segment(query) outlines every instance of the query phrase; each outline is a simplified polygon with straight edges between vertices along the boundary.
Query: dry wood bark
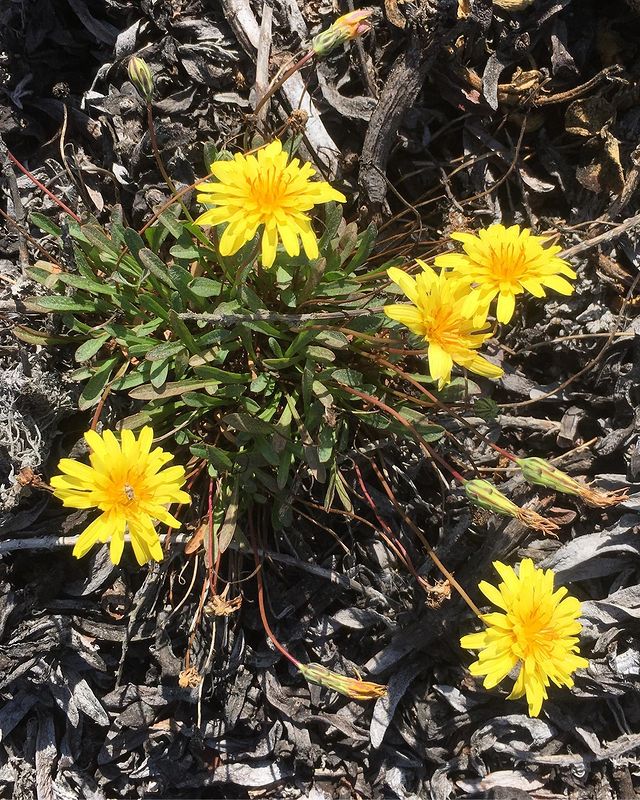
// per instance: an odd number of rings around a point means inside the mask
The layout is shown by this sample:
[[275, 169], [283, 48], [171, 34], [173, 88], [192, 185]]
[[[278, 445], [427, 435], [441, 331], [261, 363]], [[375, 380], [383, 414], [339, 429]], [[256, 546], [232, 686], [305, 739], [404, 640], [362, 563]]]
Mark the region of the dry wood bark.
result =
[[454, 15], [456, 3], [449, 0], [426, 0], [422, 5], [412, 21], [405, 48], [395, 60], [370, 121], [363, 145], [360, 167], [359, 184], [370, 216], [380, 214], [387, 190], [386, 165], [400, 125], [407, 111], [413, 104], [424, 82], [428, 69], [435, 59], [442, 43], [444, 23]]

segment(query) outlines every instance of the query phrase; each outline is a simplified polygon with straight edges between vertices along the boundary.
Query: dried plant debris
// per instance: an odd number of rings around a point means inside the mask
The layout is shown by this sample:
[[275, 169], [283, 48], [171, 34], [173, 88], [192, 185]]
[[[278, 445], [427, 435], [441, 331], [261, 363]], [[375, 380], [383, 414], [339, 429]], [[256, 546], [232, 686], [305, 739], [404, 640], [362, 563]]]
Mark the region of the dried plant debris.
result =
[[[631, 798], [640, 791], [640, 646], [640, 483], [638, 305], [640, 178], [639, 16], [636, 0], [537, 2], [533, 0], [431, 0], [423, 4], [375, 2], [370, 13], [316, 38], [352, 7], [278, 0], [270, 6], [248, 0], [132, 3], [38, 0], [0, 9], [0, 644], [0, 797], [99, 800], [140, 797], [456, 798], [460, 797]], [[380, 310], [388, 301], [404, 321], [414, 302], [405, 270], [427, 282], [414, 258], [453, 267], [465, 244], [498, 223], [549, 238], [572, 269], [572, 293], [504, 300], [499, 323], [474, 316], [493, 384], [482, 371], [438, 386], [424, 379], [424, 339], [404, 366], [413, 385], [377, 364], [370, 373], [423, 404], [410, 423], [481, 495], [475, 508], [425, 446], [399, 436], [400, 422], [380, 423], [380, 407], [360, 408], [339, 439], [333, 386], [305, 384], [320, 404], [321, 443], [302, 418], [289, 422], [309, 466], [276, 474], [278, 534], [256, 539], [242, 515], [240, 488], [229, 487], [221, 517], [208, 513], [218, 502], [186, 446], [182, 461], [191, 502], [181, 530], [148, 545], [163, 559], [140, 570], [128, 543], [116, 561], [96, 543], [79, 562], [70, 547], [94, 519], [85, 507], [66, 514], [47, 486], [61, 457], [87, 465], [82, 438], [98, 408], [102, 434], [139, 411], [154, 389], [135, 380], [148, 366], [222, 371], [205, 358], [193, 368], [190, 333], [175, 310], [178, 277], [199, 281], [190, 299], [204, 315], [218, 290], [202, 272], [210, 247], [201, 228], [182, 229], [170, 211], [142, 243], [146, 260], [132, 303], [154, 279], [167, 314], [154, 358], [146, 359], [144, 330], [131, 341], [113, 332], [129, 311], [77, 320], [33, 314], [34, 305], [67, 272], [55, 291], [71, 306], [108, 229], [130, 239], [173, 195], [161, 165], [194, 218], [209, 213], [192, 187], [216, 163], [275, 139], [295, 143], [299, 158], [347, 199], [343, 220], [328, 214], [316, 239], [335, 242], [328, 261], [309, 274], [308, 287], [278, 314], [317, 313], [311, 298], [326, 271], [349, 283], [340, 270], [361, 250], [372, 275], [348, 289]], [[475, 656], [460, 649], [460, 638], [483, 629], [455, 589], [458, 582], [483, 613], [494, 609], [477, 586], [494, 578], [492, 562], [519, 565], [529, 558], [580, 603], [580, 654], [589, 664], [574, 671], [572, 689], [551, 686], [537, 718], [500, 683], [488, 689], [468, 672]], [[263, 436], [272, 461], [286, 451], [286, 441], [270, 427], [247, 431], [249, 414], [234, 418], [206, 454], [214, 469], [230, 471], [226, 447], [243, 436]], [[347, 354], [365, 324], [353, 313], [329, 341], [301, 344], [322, 368]], [[281, 325], [247, 293], [223, 315], [256, 314], [251, 333], [271, 348]], [[568, 477], [531, 484], [497, 445], [519, 458], [543, 459]], [[274, 351], [235, 367], [240, 376], [266, 356], [273, 372], [298, 379], [299, 367]], [[119, 365], [87, 388], [78, 376], [104, 346], [104, 360]], [[318, 54], [265, 99], [266, 87], [313, 47]], [[190, 430], [208, 391], [192, 387], [190, 411], [171, 434]], [[388, 267], [402, 292], [393, 298], [380, 285]], [[341, 363], [341, 384], [357, 388], [352, 364]], [[321, 456], [338, 450], [339, 470], [329, 474]], [[76, 226], [51, 195], [90, 223]], [[291, 291], [292, 277], [277, 261], [278, 280]], [[445, 579], [434, 566], [429, 547], [450, 572]], [[456, 412], [447, 417], [419, 387]], [[172, 332], [188, 332], [177, 356]], [[334, 312], [353, 310], [337, 292]], [[399, 323], [386, 337], [411, 336]], [[173, 273], [160, 275], [170, 251]], [[261, 603], [273, 636], [265, 636]], [[7, 150], [31, 173], [20, 172]]]

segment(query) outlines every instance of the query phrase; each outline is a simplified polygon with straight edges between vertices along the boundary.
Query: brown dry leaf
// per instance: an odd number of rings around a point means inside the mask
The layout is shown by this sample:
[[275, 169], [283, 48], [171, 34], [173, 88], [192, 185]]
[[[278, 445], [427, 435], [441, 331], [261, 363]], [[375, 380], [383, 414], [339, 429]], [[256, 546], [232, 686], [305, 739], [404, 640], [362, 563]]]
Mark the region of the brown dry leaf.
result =
[[398, 0], [385, 0], [385, 9], [388, 20], [394, 25], [399, 28], [404, 29], [406, 25], [406, 18], [398, 11]]
[[574, 101], [568, 106], [565, 116], [565, 127], [568, 133], [580, 136], [590, 137], [598, 134], [613, 117], [614, 111], [612, 104], [602, 97], [594, 96]]
[[585, 166], [577, 167], [576, 176], [581, 185], [590, 191], [597, 193], [605, 191], [617, 194], [621, 191], [624, 185], [624, 175], [620, 160], [619, 141], [605, 128], [601, 133], [603, 144], [602, 148], [594, 160]]
[[190, 555], [197, 551], [203, 545], [205, 533], [208, 531], [208, 522], [206, 521], [199, 526], [189, 541], [185, 543], [184, 552], [186, 555]]
[[493, 0], [494, 5], [508, 11], [520, 11], [525, 9], [532, 5], [535, 0]]
[[457, 19], [466, 19], [471, 13], [471, 4], [470, 0], [458, 0]]
[[238, 595], [230, 600], [225, 599], [226, 591], [221, 595], [213, 595], [204, 608], [204, 613], [215, 616], [229, 616], [239, 609], [242, 603], [242, 596]]
[[178, 683], [181, 688], [197, 688], [202, 682], [203, 678], [195, 667], [191, 666], [179, 673], [178, 679]]

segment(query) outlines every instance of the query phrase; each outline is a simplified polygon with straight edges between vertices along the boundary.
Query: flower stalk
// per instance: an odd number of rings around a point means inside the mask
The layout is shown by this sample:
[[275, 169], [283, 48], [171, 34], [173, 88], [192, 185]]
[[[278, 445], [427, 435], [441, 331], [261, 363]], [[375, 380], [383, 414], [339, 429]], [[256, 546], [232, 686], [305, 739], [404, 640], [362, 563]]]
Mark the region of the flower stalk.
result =
[[365, 34], [372, 28], [368, 20], [373, 13], [373, 9], [359, 9], [342, 16], [335, 20], [330, 27], [313, 38], [310, 49], [295, 63], [273, 81], [255, 107], [254, 113], [256, 117], [270, 99], [292, 75], [299, 71], [315, 57], [324, 57], [341, 44]]

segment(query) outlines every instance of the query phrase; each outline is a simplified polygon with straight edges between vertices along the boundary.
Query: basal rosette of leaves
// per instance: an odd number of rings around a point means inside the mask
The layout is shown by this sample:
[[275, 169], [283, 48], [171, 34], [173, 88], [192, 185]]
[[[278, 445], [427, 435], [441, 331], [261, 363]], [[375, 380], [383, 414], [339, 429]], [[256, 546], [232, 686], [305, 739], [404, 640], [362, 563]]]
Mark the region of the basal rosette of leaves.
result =
[[[323, 487], [325, 508], [351, 510], [350, 493], [340, 468], [356, 447], [356, 428], [371, 438], [410, 437], [463, 487], [470, 502], [554, 536], [558, 525], [529, 509], [520, 508], [486, 480], [465, 478], [430, 445], [444, 435], [443, 418], [460, 415], [450, 401], [475, 399], [474, 414], [490, 419], [498, 407], [466, 376], [451, 379], [453, 368], [496, 381], [503, 369], [484, 357], [486, 340], [493, 337], [491, 280], [506, 272], [518, 283], [510, 292], [540, 294], [537, 280], [559, 288], [548, 276], [557, 249], [547, 250], [528, 231], [494, 225], [488, 232], [503, 246], [500, 259], [477, 248], [469, 255], [443, 254], [438, 272], [422, 261], [384, 260], [384, 251], [373, 254], [376, 232], [372, 225], [363, 231], [344, 219], [341, 191], [314, 178], [314, 169], [290, 156], [294, 143], [276, 143], [246, 154], [208, 153], [207, 165], [216, 180], [202, 184], [198, 197], [205, 210], [194, 222], [181, 198], [175, 197], [138, 231], [127, 225], [118, 206], [108, 222], [67, 220], [65, 242], [73, 257], [64, 263], [37, 261], [28, 274], [51, 292], [27, 301], [32, 310], [61, 314], [65, 334], [53, 336], [22, 325], [15, 329], [16, 336], [32, 344], [70, 347], [78, 367], [73, 377], [82, 385], [79, 404], [94, 432], [99, 420], [116, 429], [135, 430], [145, 442], [138, 448], [151, 459], [174, 457], [180, 466], [163, 478], [154, 461], [138, 474], [123, 461], [115, 471], [94, 451], [95, 470], [66, 458], [60, 465], [66, 476], [52, 479], [56, 493], [75, 507], [96, 507], [108, 516], [101, 527], [88, 528], [76, 554], [111, 537], [114, 562], [120, 559], [126, 526], [143, 514], [146, 526], [136, 540], [138, 562], [161, 559], [161, 545], [152, 520], [191, 525], [199, 532], [206, 525], [216, 561], [247, 521], [256, 567], [259, 603], [263, 603], [260, 565], [253, 528], [256, 506], [269, 508], [273, 528], [288, 527], [293, 521], [292, 502], [314, 485]], [[517, 458], [494, 443], [493, 448], [521, 470], [526, 480], [607, 507], [623, 501], [624, 492], [598, 492], [538, 458]], [[277, 648], [311, 681], [359, 699], [383, 696], [384, 686], [341, 677], [319, 665], [302, 665], [273, 638], [261, 605], [262, 623]], [[447, 579], [477, 615], [481, 613], [438, 557], [420, 530], [403, 513], [403, 517]], [[114, 453], [132, 452], [134, 437], [128, 433], [118, 441], [108, 430], [105, 435]], [[36, 213], [30, 221], [61, 242], [64, 232]], [[173, 502], [188, 508], [188, 496], [194, 507], [175, 520], [159, 506]], [[108, 405], [115, 395], [125, 399], [125, 418]], [[148, 455], [151, 439], [163, 447]], [[99, 435], [92, 431], [89, 438], [98, 447]]]
[[[267, 270], [260, 265], [260, 232], [231, 256], [220, 255], [218, 229], [204, 228], [180, 217], [179, 205], [171, 206], [141, 234], [124, 223], [120, 209], [114, 208], [109, 225], [102, 227], [92, 220], [67, 225], [75, 262], [63, 271], [41, 260], [30, 270], [30, 277], [45, 285], [52, 294], [31, 298], [34, 307], [62, 315], [65, 335], [53, 337], [23, 326], [15, 334], [31, 343], [70, 347], [78, 366], [73, 376], [82, 386], [78, 407], [87, 413], [87, 426], [95, 409], [111, 396], [126, 395], [132, 402], [132, 413], [117, 424], [136, 430], [150, 424], [166, 450], [187, 449], [193, 463], [205, 461], [210, 475], [223, 481], [215, 516], [221, 525], [229, 503], [272, 502], [274, 522], [279, 525], [291, 521], [290, 495], [306, 473], [325, 487], [327, 507], [337, 496], [350, 507], [337, 463], [352, 441], [348, 427], [355, 421], [365, 424], [371, 435], [412, 435], [398, 420], [373, 410], [343, 387], [352, 388], [390, 403], [428, 442], [437, 440], [443, 431], [408, 394], [404, 401], [393, 395], [398, 376], [375, 361], [390, 333], [382, 307], [388, 282], [386, 271], [396, 260], [372, 268], [366, 263], [376, 240], [373, 226], [359, 233], [355, 224], [345, 222], [341, 204], [330, 202], [316, 209], [319, 257], [310, 261], [304, 252], [292, 257], [280, 246], [274, 265]], [[38, 216], [33, 221], [58, 238], [62, 231]], [[415, 377], [433, 387], [427, 375]], [[455, 383], [448, 390], [452, 397], [459, 388]]]

